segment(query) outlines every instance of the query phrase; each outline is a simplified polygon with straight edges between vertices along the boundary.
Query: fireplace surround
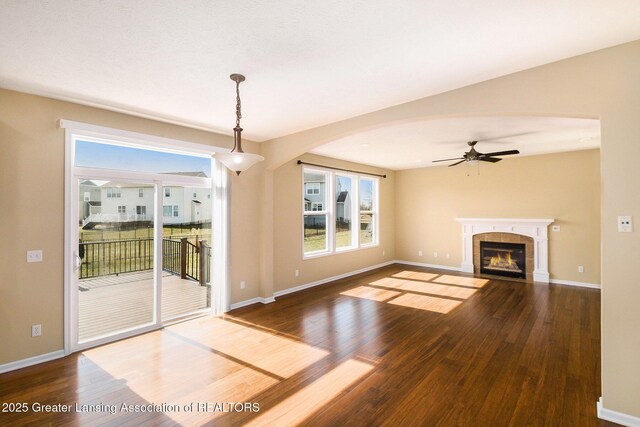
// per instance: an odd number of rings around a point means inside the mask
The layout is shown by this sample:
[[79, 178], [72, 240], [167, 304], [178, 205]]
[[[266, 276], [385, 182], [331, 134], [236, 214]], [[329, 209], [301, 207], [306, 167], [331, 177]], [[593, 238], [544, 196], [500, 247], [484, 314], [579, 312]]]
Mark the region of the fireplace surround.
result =
[[[461, 271], [471, 273], [480, 273], [479, 252], [479, 240], [489, 240], [505, 241], [509, 243], [522, 243], [531, 245], [531, 250], [527, 250], [526, 269], [526, 279], [538, 282], [549, 283], [548, 256], [548, 225], [554, 222], [554, 219], [527, 219], [495, 218], [456, 218], [462, 227], [462, 258]], [[474, 263], [474, 245], [476, 249], [477, 258]]]

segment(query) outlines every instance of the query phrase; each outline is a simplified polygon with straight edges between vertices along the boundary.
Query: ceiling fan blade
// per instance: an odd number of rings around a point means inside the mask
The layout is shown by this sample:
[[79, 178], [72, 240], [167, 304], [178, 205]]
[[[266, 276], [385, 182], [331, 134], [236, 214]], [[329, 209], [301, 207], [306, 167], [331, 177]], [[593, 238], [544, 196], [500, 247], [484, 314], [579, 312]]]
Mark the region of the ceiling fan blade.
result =
[[489, 157], [492, 156], [500, 156], [509, 155], [520, 154], [519, 150], [506, 150], [508, 151], [504, 151], [485, 153], [481, 155]]
[[460, 158], [456, 158], [446, 159], [435, 160], [431, 162], [441, 162], [445, 161], [460, 160], [460, 159], [464, 160], [464, 157]]
[[461, 160], [455, 163], [448, 165], [448, 167], [454, 166], [464, 162], [467, 160], [464, 159], [462, 160]]
[[477, 160], [482, 161], [483, 161], [495, 163], [502, 160], [501, 158], [493, 157], [481, 157]]

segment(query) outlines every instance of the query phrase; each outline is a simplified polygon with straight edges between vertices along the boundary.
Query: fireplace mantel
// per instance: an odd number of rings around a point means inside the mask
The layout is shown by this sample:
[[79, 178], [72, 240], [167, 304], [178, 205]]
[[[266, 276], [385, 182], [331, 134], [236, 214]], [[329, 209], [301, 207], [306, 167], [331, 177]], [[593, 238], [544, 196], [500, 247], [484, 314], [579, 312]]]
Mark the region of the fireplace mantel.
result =
[[474, 273], [473, 256], [473, 236], [477, 234], [494, 232], [511, 233], [528, 236], [534, 239], [534, 263], [533, 280], [539, 282], [549, 283], [548, 258], [548, 237], [547, 226], [554, 222], [554, 219], [486, 218], [457, 218], [456, 220], [462, 224], [462, 260], [461, 271], [470, 273]]

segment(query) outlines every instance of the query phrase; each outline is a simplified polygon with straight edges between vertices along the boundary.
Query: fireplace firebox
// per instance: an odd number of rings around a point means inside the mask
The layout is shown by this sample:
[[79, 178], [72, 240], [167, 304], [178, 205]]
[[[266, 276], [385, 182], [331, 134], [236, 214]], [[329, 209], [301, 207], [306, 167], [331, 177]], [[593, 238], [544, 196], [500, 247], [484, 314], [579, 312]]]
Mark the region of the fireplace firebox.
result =
[[525, 244], [497, 242], [490, 242], [480, 241], [480, 253], [481, 273], [509, 277], [526, 279], [526, 253]]

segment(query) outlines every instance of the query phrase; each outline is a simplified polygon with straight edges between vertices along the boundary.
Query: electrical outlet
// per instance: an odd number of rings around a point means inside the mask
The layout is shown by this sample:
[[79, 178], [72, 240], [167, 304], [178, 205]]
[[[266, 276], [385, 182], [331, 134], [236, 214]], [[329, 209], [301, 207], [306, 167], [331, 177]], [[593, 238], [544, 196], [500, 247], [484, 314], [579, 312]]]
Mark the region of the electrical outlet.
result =
[[433, 253], [434, 258], [437, 258], [438, 257], [438, 253], [436, 252]]
[[241, 289], [245, 289], [246, 284], [245, 281], [241, 281], [240, 283], [240, 287]]
[[584, 266], [580, 265], [579, 267], [578, 265], [578, 272], [580, 273], [584, 273]]
[[28, 250], [26, 256], [26, 260], [28, 263], [37, 262], [42, 262], [43, 260], [43, 251], [41, 250]]
[[37, 325], [32, 325], [32, 329], [31, 334], [32, 337], [36, 337], [41, 336], [42, 332], [42, 328], [40, 324], [35, 324]]
[[420, 250], [419, 252], [418, 250], [418, 256], [422, 256], [423, 254], [424, 253]]
[[299, 271], [297, 268], [295, 271], [295, 277], [299, 277]]
[[633, 227], [632, 218], [631, 216], [618, 216], [618, 232], [631, 232], [633, 231]]

